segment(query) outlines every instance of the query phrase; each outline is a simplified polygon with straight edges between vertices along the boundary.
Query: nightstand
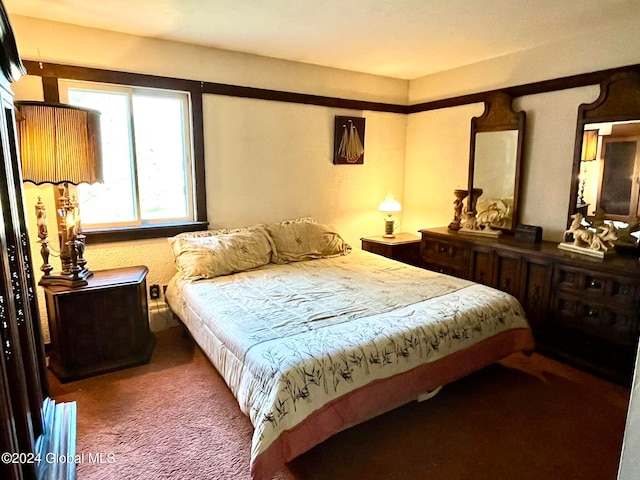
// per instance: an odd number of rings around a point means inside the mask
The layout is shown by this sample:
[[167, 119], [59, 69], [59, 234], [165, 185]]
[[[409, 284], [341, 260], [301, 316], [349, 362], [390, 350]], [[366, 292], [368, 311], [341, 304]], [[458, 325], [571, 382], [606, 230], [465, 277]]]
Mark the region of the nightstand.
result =
[[362, 249], [374, 253], [415, 266], [422, 266], [422, 260], [420, 254], [420, 237], [407, 233], [398, 233], [392, 238], [388, 238], [381, 235], [379, 236], [365, 237], [361, 238]]
[[63, 383], [148, 362], [156, 340], [149, 328], [146, 285], [147, 267], [137, 266], [97, 271], [88, 279], [88, 285], [78, 288], [55, 286], [44, 287], [52, 349], [49, 360], [49, 368]]

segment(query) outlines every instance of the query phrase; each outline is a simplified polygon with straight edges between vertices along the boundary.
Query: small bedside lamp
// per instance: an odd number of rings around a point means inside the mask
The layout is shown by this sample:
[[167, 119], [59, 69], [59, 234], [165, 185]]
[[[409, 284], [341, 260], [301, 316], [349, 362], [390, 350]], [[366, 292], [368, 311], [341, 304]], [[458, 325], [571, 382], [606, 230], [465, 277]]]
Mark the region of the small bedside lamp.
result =
[[383, 236], [386, 238], [394, 238], [394, 221], [393, 214], [397, 212], [401, 211], [401, 205], [395, 198], [392, 192], [389, 190], [385, 199], [379, 204], [378, 210], [385, 214], [385, 233]]

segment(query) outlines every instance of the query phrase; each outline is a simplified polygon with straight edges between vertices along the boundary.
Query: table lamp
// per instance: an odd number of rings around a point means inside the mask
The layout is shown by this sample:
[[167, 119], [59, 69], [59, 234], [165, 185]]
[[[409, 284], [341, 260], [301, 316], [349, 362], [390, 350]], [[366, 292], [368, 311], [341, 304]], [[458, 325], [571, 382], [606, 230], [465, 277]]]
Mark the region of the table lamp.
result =
[[395, 198], [394, 194], [389, 190], [385, 199], [379, 204], [378, 210], [385, 214], [385, 233], [382, 237], [389, 238], [394, 238], [394, 221], [393, 214], [397, 212], [401, 211], [401, 205]]
[[85, 285], [92, 273], [86, 266], [84, 255], [85, 237], [82, 233], [79, 205], [76, 198], [70, 198], [68, 185], [73, 184], [102, 182], [102, 160], [100, 138], [100, 112], [66, 105], [40, 102], [22, 101], [15, 103], [17, 108], [18, 130], [23, 180], [38, 185], [48, 183], [58, 185], [57, 214], [60, 248], [61, 272], [52, 274], [53, 266], [48, 262], [52, 248], [49, 244], [46, 222], [46, 207], [39, 198], [36, 208], [37, 223], [43, 261], [41, 269], [44, 274], [38, 285], [60, 285], [73, 288]]

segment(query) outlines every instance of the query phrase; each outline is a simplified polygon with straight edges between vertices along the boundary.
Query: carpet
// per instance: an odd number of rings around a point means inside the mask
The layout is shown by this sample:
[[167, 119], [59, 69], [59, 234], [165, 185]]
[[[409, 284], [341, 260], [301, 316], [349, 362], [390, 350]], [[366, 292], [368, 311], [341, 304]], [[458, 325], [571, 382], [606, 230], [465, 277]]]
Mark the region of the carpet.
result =
[[[536, 354], [531, 357], [516, 355], [444, 387], [438, 395], [423, 403], [414, 402], [338, 434], [292, 461], [276, 480], [354, 479], [505, 480], [615, 480], [625, 421], [629, 390]], [[77, 470], [79, 480], [146, 479], [219, 479], [248, 480], [252, 427], [247, 417], [243, 415], [221, 377], [190, 338], [183, 338], [180, 326], [156, 333], [157, 343], [150, 362], [145, 365], [62, 385], [50, 375], [52, 396], [57, 402], [76, 401], [78, 406], [77, 453], [82, 454]]]

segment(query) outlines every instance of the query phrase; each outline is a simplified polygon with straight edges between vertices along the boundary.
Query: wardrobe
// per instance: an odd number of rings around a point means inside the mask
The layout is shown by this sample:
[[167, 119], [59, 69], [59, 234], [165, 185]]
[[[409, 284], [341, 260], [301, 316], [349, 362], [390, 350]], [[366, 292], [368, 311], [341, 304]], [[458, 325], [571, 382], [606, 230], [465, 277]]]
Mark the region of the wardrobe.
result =
[[25, 71], [18, 54], [13, 34], [4, 5], [0, 1], [0, 102], [1, 106], [0, 125], [0, 213], [3, 225], [0, 231], [0, 337], [2, 348], [0, 359], [0, 434], [0, 479], [30, 479], [41, 478], [42, 467], [36, 460], [47, 431], [45, 406], [49, 395], [44, 347], [42, 338], [33, 271], [26, 225], [22, 189], [22, 180], [17, 146], [16, 121], [11, 86]]

